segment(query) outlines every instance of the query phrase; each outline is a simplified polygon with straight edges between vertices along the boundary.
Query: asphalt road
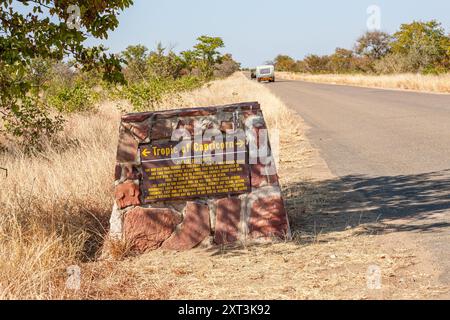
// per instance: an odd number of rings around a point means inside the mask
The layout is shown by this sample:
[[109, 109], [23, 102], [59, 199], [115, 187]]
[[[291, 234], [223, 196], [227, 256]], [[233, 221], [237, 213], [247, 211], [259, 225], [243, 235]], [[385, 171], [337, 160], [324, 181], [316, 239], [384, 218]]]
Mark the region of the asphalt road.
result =
[[[416, 244], [424, 247], [430, 254], [431, 258], [441, 272], [440, 280], [446, 284], [450, 284], [450, 95], [443, 95], [309, 83], [305, 82], [280, 80], [267, 86], [291, 108], [300, 114], [310, 128], [308, 136], [314, 146], [318, 148], [333, 173], [340, 178], [342, 188], [349, 186], [364, 197], [364, 206], [375, 213], [387, 227], [382, 232], [407, 232]], [[338, 182], [328, 182], [336, 187], [340, 186]]]

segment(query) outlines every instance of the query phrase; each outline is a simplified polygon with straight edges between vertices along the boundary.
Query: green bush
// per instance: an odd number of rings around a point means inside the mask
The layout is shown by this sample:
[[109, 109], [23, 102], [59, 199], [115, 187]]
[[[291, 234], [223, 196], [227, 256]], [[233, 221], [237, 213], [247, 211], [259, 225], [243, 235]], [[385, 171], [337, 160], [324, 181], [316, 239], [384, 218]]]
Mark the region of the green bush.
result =
[[157, 109], [164, 99], [170, 97], [179, 96], [180, 93], [194, 89], [202, 85], [203, 81], [196, 77], [186, 76], [175, 80], [166, 78], [155, 78], [136, 83], [131, 83], [127, 85], [116, 87], [112, 93], [112, 96], [119, 99], [123, 99], [128, 101], [132, 104], [134, 111], [151, 111]]
[[450, 38], [445, 34], [445, 30], [440, 23], [435, 20], [425, 22], [415, 21], [409, 24], [402, 24], [399, 31], [394, 34], [394, 39], [392, 43], [392, 52], [403, 55], [407, 58], [413, 72], [430, 73], [439, 73], [440, 70], [449, 69], [447, 63], [450, 57], [447, 55], [450, 45]]
[[183, 92], [193, 90], [202, 86], [205, 82], [206, 81], [198, 77], [192, 76], [185, 76], [174, 81], [175, 88], [180, 92]]
[[151, 52], [148, 57], [147, 62], [147, 75], [150, 79], [156, 77], [174, 79], [176, 79], [182, 76], [182, 71], [185, 66], [185, 61], [179, 56], [172, 51], [166, 52], [166, 48], [163, 47], [161, 43], [159, 43], [155, 52]]
[[425, 67], [422, 71], [422, 74], [427, 75], [437, 75], [444, 74], [449, 72], [449, 70], [443, 66], [427, 66], [429, 67]]
[[[47, 95], [42, 92], [52, 77], [49, 73], [50, 65], [46, 59], [53, 61], [62, 61], [70, 57], [77, 61], [77, 70], [87, 71], [96, 70], [102, 73], [102, 78], [107, 81], [123, 83], [122, 65], [124, 61], [113, 54], [108, 54], [105, 46], [88, 47], [86, 40], [88, 36], [97, 39], [105, 39], [109, 31], [117, 28], [119, 23], [118, 18], [119, 13], [132, 5], [132, 0], [96, 1], [81, 1], [82, 16], [80, 28], [68, 28], [68, 6], [77, 2], [67, 0], [57, 1], [9, 1], [0, 1], [0, 129], [2, 135], [27, 138], [26, 133], [21, 131], [21, 124], [28, 126], [39, 136], [53, 134], [47, 129], [47, 120], [51, 119], [42, 109], [42, 97]], [[50, 100], [58, 110], [74, 110], [88, 108], [91, 104], [92, 93], [86, 97], [82, 96], [89, 90], [82, 87], [71, 89], [64, 89]]]
[[27, 153], [34, 153], [42, 149], [42, 143], [44, 138], [51, 138], [62, 129], [65, 121], [61, 115], [52, 115], [50, 111], [42, 104], [40, 100], [33, 97], [24, 97], [21, 101], [11, 113], [5, 115], [0, 122], [0, 133], [4, 131], [17, 138], [16, 142], [23, 147], [23, 150]]
[[137, 82], [117, 88], [117, 90], [114, 94], [114, 96], [120, 99], [124, 99], [130, 102], [135, 110], [138, 111], [146, 110], [150, 111], [155, 109], [157, 105], [161, 102], [162, 96], [167, 89], [160, 81], [147, 81], [145, 82]]
[[100, 98], [99, 93], [95, 92], [93, 89], [83, 82], [79, 82], [71, 86], [64, 86], [56, 89], [54, 93], [50, 95], [47, 99], [48, 104], [55, 109], [61, 112], [67, 113], [78, 112], [84, 112], [91, 111], [95, 110], [96, 104]]

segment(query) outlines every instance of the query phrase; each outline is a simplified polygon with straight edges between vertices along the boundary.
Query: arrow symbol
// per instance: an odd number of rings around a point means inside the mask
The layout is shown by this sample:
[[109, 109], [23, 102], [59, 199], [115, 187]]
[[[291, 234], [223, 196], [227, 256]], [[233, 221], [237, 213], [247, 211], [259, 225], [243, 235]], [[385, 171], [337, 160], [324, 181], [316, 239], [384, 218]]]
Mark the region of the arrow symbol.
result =
[[147, 157], [150, 155], [150, 151], [146, 148], [142, 151], [142, 156], [146, 158]]
[[238, 140], [237, 145], [237, 146], [241, 148], [245, 146], [245, 142], [241, 140]]

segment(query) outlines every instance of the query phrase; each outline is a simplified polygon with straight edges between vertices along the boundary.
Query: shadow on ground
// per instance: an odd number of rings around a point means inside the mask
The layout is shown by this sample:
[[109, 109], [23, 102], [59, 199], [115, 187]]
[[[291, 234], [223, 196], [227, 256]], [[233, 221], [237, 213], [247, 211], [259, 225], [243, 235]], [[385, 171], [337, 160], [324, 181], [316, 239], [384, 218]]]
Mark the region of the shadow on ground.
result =
[[[449, 212], [450, 206], [450, 170], [414, 175], [407, 175], [372, 177], [363, 175], [350, 175], [342, 178], [316, 182], [302, 182], [285, 186], [284, 191], [293, 232], [326, 233], [342, 231], [363, 224], [372, 224], [364, 228], [366, 233], [375, 234], [403, 231], [418, 232], [427, 232], [442, 231], [450, 226]], [[402, 223], [395, 222], [402, 218]]]
[[[408, 232], [437, 233], [444, 234], [450, 230], [450, 170], [414, 175], [407, 175], [372, 177], [363, 175], [351, 175], [335, 179], [320, 181], [303, 181], [282, 186], [294, 240], [293, 243], [301, 246], [337, 240], [341, 236], [339, 232], [354, 229], [353, 235], [379, 235], [395, 232]], [[248, 247], [262, 247], [271, 246], [271, 243], [253, 243], [246, 245], [239, 244], [235, 246], [219, 247], [212, 247], [208, 251], [215, 255], [246, 255]]]
[[[373, 177], [362, 175], [351, 175], [335, 179], [320, 181], [302, 181], [283, 186], [283, 191], [295, 244], [304, 245], [312, 244], [317, 242], [318, 235], [328, 235], [320, 238], [320, 242], [328, 242], [339, 238], [339, 232], [358, 227], [353, 234], [360, 235], [368, 234], [377, 235], [394, 232], [446, 233], [450, 228], [450, 170], [444, 171], [427, 173], [415, 175], [406, 175]], [[244, 255], [249, 246], [265, 247], [272, 244], [264, 244], [238, 245], [224, 247], [216, 246], [206, 250], [213, 255]], [[86, 253], [89, 258], [98, 250], [98, 240], [94, 234], [87, 244]], [[102, 225], [107, 225], [107, 220], [98, 222]]]

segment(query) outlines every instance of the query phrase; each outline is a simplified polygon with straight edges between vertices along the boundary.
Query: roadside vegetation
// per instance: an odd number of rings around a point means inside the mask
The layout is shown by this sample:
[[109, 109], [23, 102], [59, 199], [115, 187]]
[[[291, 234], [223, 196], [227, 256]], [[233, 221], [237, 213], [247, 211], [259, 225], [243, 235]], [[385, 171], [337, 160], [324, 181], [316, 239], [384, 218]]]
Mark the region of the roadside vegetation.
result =
[[450, 93], [450, 75], [448, 74], [433, 75], [411, 74], [374, 75], [362, 74], [313, 74], [303, 73], [281, 72], [277, 72], [277, 77], [282, 79], [291, 80], [297, 80], [320, 83], [325, 83], [343, 85], [357, 86], [373, 88], [408, 90], [423, 92], [438, 93]]
[[215, 79], [227, 77], [240, 68], [230, 55], [219, 52], [226, 46], [221, 38], [203, 35], [199, 37], [196, 45], [191, 49], [179, 53], [160, 44], [152, 50], [141, 45], [129, 46], [123, 53], [111, 54], [103, 47], [86, 47], [84, 41], [90, 36], [104, 40], [118, 25], [118, 15], [133, 3], [128, 0], [103, 1], [85, 5], [80, 28], [71, 28], [65, 23], [68, 19], [67, 9], [72, 1], [0, 1], [0, 271], [0, 299], [10, 298], [29, 299], [63, 298], [65, 294], [66, 267], [94, 260], [98, 257], [108, 225], [111, 206], [113, 160], [116, 152], [119, 119], [122, 112], [147, 111], [163, 108], [164, 101], [180, 102], [183, 95]]
[[406, 89], [435, 92], [450, 92], [450, 37], [438, 21], [433, 20], [427, 22], [415, 21], [408, 24], [402, 24], [399, 30], [392, 35], [381, 31], [368, 32], [358, 38], [352, 49], [337, 48], [333, 54], [320, 56], [313, 54], [308, 55], [302, 60], [296, 60], [286, 55], [280, 55], [275, 58], [274, 63], [279, 76], [283, 78], [319, 82], [389, 88]]
[[[101, 72], [93, 70], [84, 71], [78, 67], [76, 61], [58, 61], [54, 59], [33, 58], [20, 81], [31, 87], [17, 100], [6, 101], [4, 107], [0, 109], [3, 115], [0, 121], [0, 149], [20, 148], [29, 153], [41, 152], [44, 144], [52, 141], [65, 126], [67, 117], [70, 113], [97, 113], [99, 103], [107, 100], [128, 103], [133, 106], [133, 111], [149, 111], [157, 109], [164, 99], [169, 96], [174, 98], [183, 92], [197, 88], [215, 78], [227, 77], [239, 69], [239, 64], [235, 62], [230, 54], [223, 55], [217, 50], [225, 46], [221, 38], [203, 36], [198, 38], [198, 44], [191, 50], [178, 54], [160, 44], [152, 51], [141, 45], [131, 46], [119, 54], [123, 76], [123, 82], [111, 82], [103, 80]], [[2, 85], [7, 87], [12, 75], [5, 72]]]
[[[57, 19], [63, 22], [69, 19], [67, 12], [70, 1], [36, 1], [0, 1], [0, 91], [0, 150], [20, 148], [30, 154], [41, 152], [45, 143], [49, 143], [64, 128], [68, 114], [83, 112], [96, 112], [99, 103], [106, 100], [130, 101], [135, 111], [155, 109], [167, 95], [173, 96], [198, 87], [214, 78], [225, 77], [239, 69], [239, 64], [235, 62], [230, 54], [223, 54], [218, 51], [224, 47], [224, 41], [220, 37], [200, 36], [194, 48], [178, 53], [160, 44], [152, 51], [141, 45], [130, 46], [123, 52], [111, 54], [103, 47], [86, 47], [83, 42], [90, 36], [105, 40], [108, 36], [108, 31], [114, 30], [118, 25], [117, 15], [123, 10], [133, 4], [130, 0], [118, 0], [83, 6], [84, 13], [80, 28], [71, 28], [65, 23], [57, 23]], [[53, 16], [55, 20], [48, 20], [44, 15]]]

